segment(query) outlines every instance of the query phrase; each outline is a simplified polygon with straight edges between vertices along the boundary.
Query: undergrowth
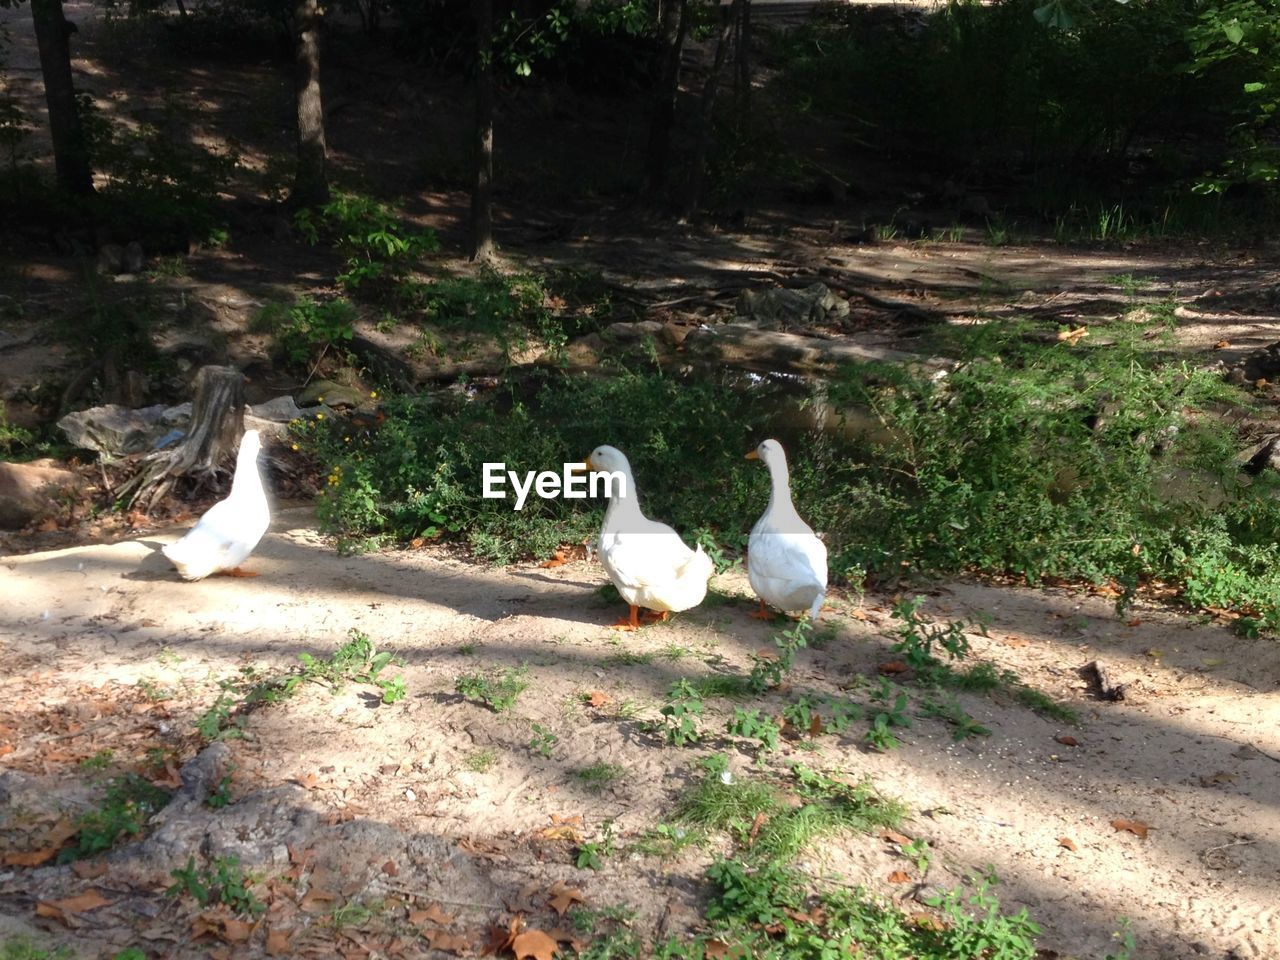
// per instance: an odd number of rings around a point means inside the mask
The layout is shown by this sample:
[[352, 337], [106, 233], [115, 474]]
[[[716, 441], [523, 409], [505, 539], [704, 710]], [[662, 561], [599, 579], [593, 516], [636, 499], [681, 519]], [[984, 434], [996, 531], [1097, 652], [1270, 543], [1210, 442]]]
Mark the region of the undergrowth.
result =
[[628, 453], [645, 510], [707, 546], [737, 550], [767, 499], [766, 478], [741, 459], [762, 437], [780, 433], [790, 443], [793, 496], [811, 525], [825, 533], [835, 579], [976, 571], [1114, 584], [1125, 604], [1144, 582], [1175, 583], [1191, 605], [1236, 610], [1253, 631], [1280, 630], [1280, 478], [1269, 472], [1246, 476], [1234, 461], [1239, 439], [1215, 411], [1248, 406], [1248, 397], [1211, 372], [1154, 354], [1142, 335], [1164, 329], [1125, 321], [1098, 329], [1080, 345], [1045, 341], [1021, 324], [955, 332], [937, 346], [953, 358], [948, 374], [871, 363], [845, 368], [827, 386], [827, 401], [850, 429], [819, 434], [788, 434], [776, 396], [716, 379], [627, 370], [605, 379], [546, 371], [506, 382], [486, 399], [406, 397], [388, 400], [380, 429], [348, 440], [341, 424], [299, 424], [298, 438], [328, 464], [334, 477], [320, 504], [321, 521], [348, 546], [441, 537], [463, 540], [479, 557], [497, 562], [548, 556], [563, 542], [580, 542], [598, 530], [599, 506], [578, 500], [529, 498], [519, 512], [509, 499], [482, 498], [482, 464], [499, 460], [513, 471], [556, 469], [606, 441]]

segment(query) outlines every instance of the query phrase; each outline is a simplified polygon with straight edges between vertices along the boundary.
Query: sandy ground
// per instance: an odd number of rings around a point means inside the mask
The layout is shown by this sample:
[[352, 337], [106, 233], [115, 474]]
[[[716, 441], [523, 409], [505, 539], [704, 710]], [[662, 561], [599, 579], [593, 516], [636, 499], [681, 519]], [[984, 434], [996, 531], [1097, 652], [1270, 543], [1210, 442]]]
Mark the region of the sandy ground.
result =
[[[307, 510], [283, 510], [252, 562], [258, 578], [178, 582], [157, 548], [177, 534], [0, 559], [0, 755], [12, 802], [0, 808], [0, 851], [37, 847], [32, 807], [73, 810], [84, 804], [88, 775], [78, 761], [108, 747], [126, 767], [159, 746], [185, 761], [198, 749], [190, 725], [218, 694], [217, 682], [251, 666], [264, 675], [287, 671], [304, 651], [327, 655], [354, 627], [403, 659], [409, 697], [387, 707], [360, 686], [332, 696], [321, 689], [248, 715], [245, 739], [231, 740], [234, 804], [210, 817], [232, 818], [244, 799], [287, 788], [292, 816], [267, 829], [273, 850], [306, 814], [341, 826], [334, 858], [355, 863], [360, 828], [426, 871], [412, 891], [481, 921], [504, 921], [521, 897], [566, 880], [594, 906], [629, 904], [644, 935], [682, 934], [696, 924], [701, 871], [723, 848], [693, 849], [667, 861], [622, 851], [637, 835], [667, 819], [699, 756], [726, 750], [738, 777], [782, 775], [793, 762], [873, 781], [911, 809], [906, 834], [927, 839], [937, 852], [927, 875], [904, 887], [886, 882], [895, 869], [915, 870], [880, 837], [844, 835], [804, 855], [801, 866], [905, 900], [922, 884], [949, 886], [977, 868], [994, 867], [1005, 907], [1025, 905], [1043, 926], [1044, 956], [1102, 957], [1122, 917], [1132, 919], [1142, 958], [1272, 958], [1280, 955], [1280, 649], [1170, 610], [1140, 607], [1119, 620], [1105, 595], [953, 583], [932, 590], [925, 610], [945, 619], [990, 615], [989, 637], [971, 634], [974, 651], [1080, 712], [1079, 729], [1043, 718], [1006, 698], [963, 695], [960, 702], [992, 735], [955, 743], [942, 721], [918, 717], [891, 753], [870, 752], [861, 741], [866, 722], [806, 744], [789, 742], [757, 767], [745, 742], [722, 738], [694, 748], [666, 747], [642, 731], [673, 680], [749, 670], [749, 653], [768, 644], [773, 627], [748, 618], [745, 578], [731, 570], [715, 586], [730, 597], [625, 637], [604, 628], [619, 612], [596, 593], [604, 574], [595, 562], [491, 570], [433, 550], [341, 557], [324, 544]], [[154, 901], [152, 927], [173, 916], [159, 881], [121, 864], [111, 907], [80, 916], [78, 932], [34, 916], [34, 899], [69, 895], [90, 884], [66, 867], [0, 868], [0, 911], [11, 923], [48, 925], [87, 955], [136, 940], [139, 919], [121, 904]], [[860, 606], [839, 597], [828, 607], [835, 635], [800, 655], [788, 690], [760, 698], [772, 714], [802, 690], [865, 698], [866, 685], [888, 657], [889, 597], [868, 596]], [[530, 685], [509, 712], [495, 713], [454, 694], [459, 674], [527, 664]], [[597, 873], [573, 868], [571, 846], [555, 830], [597, 840], [611, 819], [620, 850]], [[1100, 658], [1129, 686], [1123, 703], [1095, 700], [1079, 668]], [[597, 792], [575, 771], [604, 761], [626, 772]], [[721, 731], [736, 702], [708, 699], [705, 727]], [[548, 757], [529, 748], [535, 722], [559, 737]], [[202, 947], [176, 935], [164, 955], [203, 956]], [[1114, 819], [1147, 823], [1146, 838], [1114, 828]], [[471, 769], [478, 752], [492, 750], [497, 761], [484, 773]], [[278, 851], [259, 860], [283, 873], [290, 857]], [[581, 702], [593, 690], [609, 695], [599, 710]], [[429, 840], [433, 856], [412, 858]]]

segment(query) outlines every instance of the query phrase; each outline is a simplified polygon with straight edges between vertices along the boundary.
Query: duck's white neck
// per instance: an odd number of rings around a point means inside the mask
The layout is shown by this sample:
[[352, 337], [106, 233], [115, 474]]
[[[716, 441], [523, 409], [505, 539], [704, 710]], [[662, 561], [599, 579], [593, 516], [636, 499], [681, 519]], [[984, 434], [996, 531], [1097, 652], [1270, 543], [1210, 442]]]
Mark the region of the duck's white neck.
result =
[[603, 522], [606, 529], [616, 529], [625, 525], [630, 521], [643, 518], [633, 477], [629, 469], [621, 470], [624, 480], [619, 491], [619, 484], [611, 484], [610, 495]]
[[263, 494], [263, 485], [257, 461], [259, 450], [256, 446], [252, 447], [242, 444], [237, 456], [236, 468], [229, 497], [240, 498], [252, 497]]
[[794, 512], [794, 508], [789, 487], [789, 472], [784, 456], [771, 457], [766, 463], [771, 477], [771, 492], [768, 507], [769, 511], [785, 510]]

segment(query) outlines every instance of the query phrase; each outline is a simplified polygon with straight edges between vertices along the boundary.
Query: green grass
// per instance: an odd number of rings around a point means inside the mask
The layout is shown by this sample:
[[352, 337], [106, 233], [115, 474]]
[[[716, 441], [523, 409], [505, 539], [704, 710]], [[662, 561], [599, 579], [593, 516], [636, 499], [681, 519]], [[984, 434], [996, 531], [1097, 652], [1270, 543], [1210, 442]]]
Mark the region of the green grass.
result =
[[528, 667], [523, 665], [517, 668], [510, 668], [500, 673], [476, 673], [460, 675], [455, 682], [455, 691], [470, 699], [482, 702], [496, 713], [500, 713], [512, 708], [520, 694], [530, 685], [526, 678], [528, 671]]
[[[1188, 604], [1237, 610], [1262, 632], [1280, 630], [1280, 476], [1242, 476], [1233, 460], [1240, 441], [1215, 411], [1245, 412], [1252, 400], [1214, 374], [1158, 350], [1164, 322], [1123, 324], [1077, 346], [1044, 340], [1032, 325], [1015, 322], [938, 332], [923, 349], [953, 358], [947, 377], [886, 365], [853, 365], [830, 378], [826, 398], [835, 412], [849, 414], [848, 429], [815, 441], [790, 437], [793, 496], [812, 525], [827, 535], [833, 579], [985, 571], [1038, 580], [1048, 577], [1117, 584], [1127, 599], [1150, 579], [1180, 584]], [[739, 549], [767, 497], [767, 477], [741, 458], [761, 437], [780, 432], [778, 419], [796, 400], [766, 386], [750, 403], [731, 374], [684, 379], [657, 372], [620, 371], [604, 379], [544, 371], [512, 379], [477, 401], [390, 397], [382, 427], [352, 444], [320, 422], [302, 425], [299, 437], [341, 478], [322, 495], [321, 522], [349, 543], [439, 535], [464, 541], [480, 557], [502, 562], [543, 555], [598, 530], [599, 506], [588, 502], [531, 498], [522, 510], [480, 496], [481, 463], [497, 458], [517, 468], [548, 468], [579, 457], [603, 441], [628, 453], [647, 512], [723, 552]]]
[[477, 773], [486, 773], [496, 765], [498, 758], [497, 750], [485, 748], [473, 752], [466, 757], [463, 762], [467, 769]]
[[59, 853], [58, 862], [63, 863], [101, 853], [123, 841], [140, 835], [153, 815], [168, 803], [170, 794], [134, 773], [128, 773], [108, 781], [104, 796], [99, 806], [81, 815], [76, 822], [78, 827], [73, 843]]
[[575, 776], [590, 789], [598, 792], [611, 784], [626, 773], [625, 768], [616, 764], [601, 762], [575, 771]]

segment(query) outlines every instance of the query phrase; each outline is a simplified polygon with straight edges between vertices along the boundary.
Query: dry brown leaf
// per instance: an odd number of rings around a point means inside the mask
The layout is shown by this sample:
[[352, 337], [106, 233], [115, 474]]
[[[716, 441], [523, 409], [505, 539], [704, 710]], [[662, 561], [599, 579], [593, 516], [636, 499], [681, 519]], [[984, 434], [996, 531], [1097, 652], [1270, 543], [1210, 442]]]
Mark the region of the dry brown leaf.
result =
[[1072, 346], [1078, 344], [1080, 340], [1088, 336], [1088, 330], [1087, 326], [1082, 326], [1077, 328], [1066, 330], [1059, 330], [1056, 336], [1057, 340]]
[[1214, 349], [1226, 349], [1231, 346], [1231, 342], [1226, 339], [1221, 339], [1214, 343]]
[[56, 901], [41, 901], [37, 903], [37, 915], [66, 921], [66, 916], [82, 913], [107, 905], [112, 902], [100, 894], [96, 889], [90, 888], [75, 896]]
[[394, 861], [389, 860], [381, 866], [382, 872], [392, 877], [398, 876], [399, 870]]
[[1075, 747], [1079, 745], [1077, 740], [1072, 736], [1063, 734], [1065, 735], [1059, 735], [1054, 738], [1056, 742], [1066, 746]]
[[81, 860], [71, 863], [72, 872], [82, 879], [95, 879], [106, 874], [109, 868], [107, 863], [100, 861], [94, 861]]
[[911, 876], [903, 870], [894, 870], [888, 877], [888, 882], [898, 884], [911, 882]]
[[1145, 822], [1136, 820], [1130, 820], [1118, 819], [1110, 821], [1110, 825], [1118, 832], [1125, 831], [1132, 833], [1140, 838], [1146, 839], [1149, 827]]
[[1004, 645], [1011, 648], [1023, 648], [1029, 646], [1029, 641], [1024, 638], [1010, 635], [1003, 638], [1000, 642]]
[[10, 742], [0, 743], [0, 758], [14, 752], [16, 748]]
[[707, 940], [704, 945], [704, 954], [707, 960], [750, 960], [752, 955], [748, 948], [740, 944], [731, 945], [722, 940]]
[[811, 719], [808, 732], [810, 737], [816, 737], [820, 735], [824, 732], [824, 726], [820, 716], [815, 715]]
[[418, 925], [425, 923], [431, 923], [446, 926], [454, 922], [456, 918], [452, 915], [445, 913], [438, 904], [433, 902], [426, 909], [410, 911], [408, 918], [411, 923]]
[[1057, 840], [1058, 845], [1073, 852], [1077, 851], [1077, 846], [1074, 841], [1067, 837], [1059, 837]]
[[905, 673], [910, 669], [906, 663], [902, 661], [890, 661], [879, 665], [877, 669], [880, 674], [887, 675], [895, 675]]
[[602, 691], [593, 691], [589, 694], [588, 703], [592, 708], [598, 709], [612, 702], [613, 698], [608, 694]]
[[543, 931], [532, 929], [517, 935], [511, 944], [511, 948], [517, 960], [524, 960], [529, 957], [535, 960], [554, 960], [554, 955], [558, 946], [556, 941]]
[[46, 847], [39, 850], [13, 852], [5, 854], [0, 860], [0, 866], [33, 867], [41, 865], [53, 857], [60, 851], [62, 844]]
[[314, 789], [320, 785], [320, 778], [313, 772], [305, 775], [292, 778], [291, 782], [308, 789]]
[[751, 825], [748, 838], [747, 846], [750, 847], [758, 836], [760, 831], [769, 818], [765, 812], [758, 812], [754, 818]]
[[939, 931], [947, 929], [946, 923], [934, 916], [925, 912], [922, 911], [911, 914], [909, 918], [910, 922], [919, 928]]
[[290, 941], [293, 931], [281, 928], [271, 928], [268, 933], [265, 945], [265, 952], [270, 956], [289, 956], [294, 952]]
[[309, 913], [320, 913], [329, 911], [328, 904], [337, 901], [338, 896], [331, 892], [313, 887], [302, 899], [300, 906], [303, 911]]
[[561, 917], [573, 903], [585, 903], [585, 897], [581, 890], [572, 888], [562, 882], [558, 882], [549, 889], [550, 896], [549, 904]]
[[463, 953], [469, 950], [471, 942], [466, 936], [452, 933], [438, 928], [433, 928], [423, 932], [423, 935], [433, 950], [439, 950], [457, 953]]
[[905, 845], [912, 842], [911, 838], [889, 828], [882, 828], [878, 835], [880, 838], [896, 844]]
[[231, 943], [247, 942], [255, 929], [253, 924], [234, 918], [226, 918], [223, 922], [223, 936], [225, 940]]

